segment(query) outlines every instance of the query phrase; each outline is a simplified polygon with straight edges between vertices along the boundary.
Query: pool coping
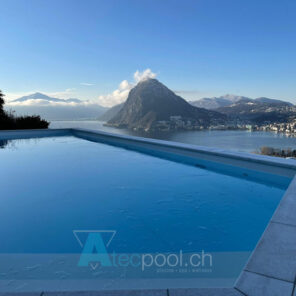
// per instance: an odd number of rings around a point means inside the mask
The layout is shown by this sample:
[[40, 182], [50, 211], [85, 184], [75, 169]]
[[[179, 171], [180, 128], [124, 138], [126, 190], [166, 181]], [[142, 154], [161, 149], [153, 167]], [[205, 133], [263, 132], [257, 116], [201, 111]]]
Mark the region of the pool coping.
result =
[[109, 139], [109, 143], [115, 140], [120, 140], [126, 143], [133, 143], [156, 146], [168, 149], [174, 149], [199, 153], [199, 155], [208, 155], [222, 157], [243, 162], [249, 162], [262, 165], [282, 168], [290, 173], [294, 172], [294, 177], [279, 204], [244, 268], [237, 280], [233, 288], [204, 288], [140, 290], [120, 290], [80, 291], [29, 293], [0, 293], [0, 295], [49, 295], [54, 296], [58, 295], [93, 296], [101, 296], [105, 295], [114, 296], [125, 296], [129, 295], [154, 296], [161, 295], [168, 296], [202, 296], [247, 295], [251, 296], [264, 295], [287, 295], [296, 296], [296, 234], [296, 211], [296, 161], [288, 159], [280, 159], [240, 152], [231, 152], [220, 149], [202, 147], [198, 146], [130, 136], [113, 134], [104, 132], [82, 129], [53, 129], [51, 130], [1, 131], [0, 135], [8, 139], [69, 135], [77, 136], [82, 134], [92, 137], [100, 137], [105, 139]]
[[[231, 151], [218, 148], [194, 145], [177, 142], [146, 138], [127, 135], [115, 134], [102, 131], [93, 130], [77, 128], [64, 128], [62, 129], [46, 129], [24, 130], [8, 130], [0, 131], [0, 139], [19, 139], [34, 138], [54, 136], [63, 136], [72, 135], [80, 138], [80, 135], [88, 135], [96, 137], [107, 144], [115, 145], [115, 143], [111, 140], [122, 140], [129, 144], [135, 143], [142, 144], [148, 144], [155, 147], [172, 148], [176, 148], [180, 150], [199, 153], [203, 155], [219, 156], [233, 160], [239, 160], [254, 163], [274, 166], [293, 170], [293, 177], [296, 172], [296, 160], [275, 157], [244, 152]], [[108, 138], [109, 142], [106, 141]]]
[[122, 139], [126, 141], [129, 141], [141, 143], [148, 143], [154, 145], [171, 148], [178, 148], [189, 151], [199, 152], [215, 156], [221, 156], [233, 159], [240, 159], [257, 163], [261, 163], [275, 165], [286, 168], [296, 169], [296, 161], [292, 159], [278, 158], [270, 156], [261, 155], [242, 152], [230, 151], [218, 148], [211, 147], [201, 146], [170, 141], [139, 137], [127, 135], [123, 135], [110, 133], [102, 131], [97, 131], [85, 129], [76, 128], [74, 129], [70, 129], [75, 135], [79, 132], [98, 135], [116, 139]]

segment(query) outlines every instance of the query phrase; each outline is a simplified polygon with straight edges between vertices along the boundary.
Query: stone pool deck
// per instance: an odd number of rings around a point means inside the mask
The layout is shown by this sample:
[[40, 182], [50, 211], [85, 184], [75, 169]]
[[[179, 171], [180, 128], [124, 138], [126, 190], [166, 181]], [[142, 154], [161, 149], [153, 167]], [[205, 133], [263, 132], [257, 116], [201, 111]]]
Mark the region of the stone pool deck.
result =
[[[77, 296], [239, 296], [243, 295], [254, 296], [286, 296], [296, 296], [296, 181], [296, 177], [294, 177], [279, 205], [246, 265], [233, 288], [211, 288], [143, 290], [89, 291], [56, 292], [16, 293], [0, 293], [0, 295], [47, 296], [66, 296], [70, 295]], [[94, 139], [98, 137], [98, 141], [102, 136], [105, 142], [108, 137], [110, 142], [117, 140], [126, 143], [135, 142], [139, 145], [150, 146], [154, 147], [158, 145], [168, 150], [172, 153], [177, 150], [182, 151], [188, 155], [189, 150], [192, 158], [195, 152], [199, 157], [202, 155], [216, 159], [221, 157], [236, 162], [238, 166], [242, 162], [246, 168], [248, 162], [265, 170], [272, 168], [279, 174], [292, 175], [296, 170], [296, 161], [286, 160], [241, 153], [226, 152], [219, 149], [207, 149], [185, 144], [138, 138], [127, 136], [118, 136], [105, 133], [76, 129], [68, 129], [70, 130], [32, 131], [27, 132], [28, 137], [34, 135], [39, 136], [50, 136], [56, 133], [63, 135], [70, 134], [80, 137]], [[0, 131], [0, 137], [5, 135], [9, 138], [18, 137], [21, 132], [25, 138], [25, 132], [14, 131], [13, 133], [8, 131], [4, 133]]]
[[236, 283], [235, 288], [244, 295], [296, 295], [295, 287], [296, 271], [296, 178], [294, 178], [291, 183], [257, 245], [244, 269]]

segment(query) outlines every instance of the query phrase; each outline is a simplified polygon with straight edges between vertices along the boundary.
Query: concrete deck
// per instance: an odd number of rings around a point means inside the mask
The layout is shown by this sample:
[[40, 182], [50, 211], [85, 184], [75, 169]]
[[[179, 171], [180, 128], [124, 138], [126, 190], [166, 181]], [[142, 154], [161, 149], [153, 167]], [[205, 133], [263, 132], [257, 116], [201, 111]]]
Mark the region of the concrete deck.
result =
[[[233, 288], [174, 289], [158, 290], [119, 290], [115, 291], [63, 292], [20, 293], [25, 296], [47, 295], [52, 296], [66, 296], [70, 295], [79, 296], [128, 296], [194, 296], [233, 296], [245, 295], [252, 296], [262, 295], [273, 296], [283, 295], [296, 296], [296, 177], [294, 177], [286, 192], [245, 267]], [[211, 161], [217, 161], [250, 169], [258, 169], [262, 171], [290, 177], [295, 176], [296, 171], [296, 161], [241, 153], [226, 152], [219, 149], [210, 149], [184, 144], [126, 136], [116, 135], [100, 132], [74, 129], [67, 130], [21, 131], [12, 131], [0, 132], [0, 138], [24, 138], [46, 136], [72, 135], [86, 139], [127, 147], [131, 149], [147, 148], [151, 149], [152, 147], [158, 151], [167, 152], [174, 154], [190, 156], [190, 159], [203, 157]], [[0, 293], [0, 295], [19, 295], [19, 293]]]

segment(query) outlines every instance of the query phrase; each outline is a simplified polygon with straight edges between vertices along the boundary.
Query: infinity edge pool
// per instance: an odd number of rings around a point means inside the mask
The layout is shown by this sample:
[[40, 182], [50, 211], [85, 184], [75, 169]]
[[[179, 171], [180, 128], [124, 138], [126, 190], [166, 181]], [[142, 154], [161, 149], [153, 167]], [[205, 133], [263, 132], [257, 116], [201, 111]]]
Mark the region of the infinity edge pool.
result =
[[[49, 130], [0, 131], [0, 140], [34, 138], [71, 135], [91, 141], [99, 142], [134, 150], [179, 162], [183, 162], [200, 167], [205, 167], [211, 170], [218, 171], [222, 164], [224, 173], [239, 176], [242, 167], [249, 177], [257, 182], [264, 182], [261, 177], [262, 173], [277, 177], [271, 182], [278, 182], [277, 186], [285, 186], [289, 184], [283, 184], [287, 178], [292, 180], [282, 199], [245, 267], [233, 288], [168, 289], [164, 290], [148, 290], [132, 291], [126, 290], [108, 291], [95, 291], [88, 295], [189, 295], [262, 295], [277, 294], [290, 295], [295, 287], [294, 281], [296, 274], [296, 220], [295, 216], [296, 208], [296, 178], [294, 178], [296, 171], [296, 160], [282, 159], [245, 153], [236, 153], [214, 148], [208, 148], [178, 143], [112, 134], [102, 132], [78, 129], [57, 129]], [[74, 291], [72, 292], [63, 292], [62, 295], [86, 295], [85, 292]], [[48, 292], [40, 295], [61, 295], [60, 293]]]

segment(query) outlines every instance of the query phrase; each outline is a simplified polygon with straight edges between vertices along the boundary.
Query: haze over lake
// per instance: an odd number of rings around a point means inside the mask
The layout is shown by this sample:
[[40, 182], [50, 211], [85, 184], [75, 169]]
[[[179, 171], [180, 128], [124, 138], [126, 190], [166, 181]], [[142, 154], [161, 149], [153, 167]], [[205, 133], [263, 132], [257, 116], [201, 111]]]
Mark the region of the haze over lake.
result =
[[276, 148], [296, 148], [296, 138], [281, 133], [254, 131], [256, 132], [233, 130], [222, 130], [186, 131], [160, 132], [151, 132], [149, 133], [109, 127], [104, 126], [103, 122], [95, 121], [52, 121], [49, 128], [65, 128], [76, 127], [95, 130], [100, 130], [113, 133], [138, 136], [186, 143], [203, 146], [214, 147], [230, 150], [249, 152], [254, 152], [259, 150], [263, 146], [268, 146]]

